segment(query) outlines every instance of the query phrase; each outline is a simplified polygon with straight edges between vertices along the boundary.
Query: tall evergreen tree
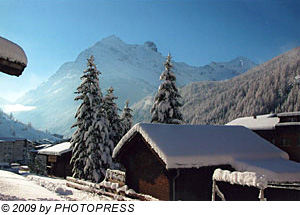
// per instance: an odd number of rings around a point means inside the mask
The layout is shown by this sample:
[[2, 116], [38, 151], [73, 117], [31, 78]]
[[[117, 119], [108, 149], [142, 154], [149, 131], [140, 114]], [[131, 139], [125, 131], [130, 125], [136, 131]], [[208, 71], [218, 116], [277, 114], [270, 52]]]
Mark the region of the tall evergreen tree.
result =
[[179, 95], [178, 90], [176, 86], [176, 78], [175, 74], [171, 70], [172, 66], [171, 61], [171, 56], [172, 55], [168, 54], [166, 62], [164, 63], [165, 69], [161, 75], [159, 80], [164, 80], [159, 87], [158, 91], [155, 97], [154, 103], [151, 109], [152, 118], [151, 121], [153, 123], [178, 124], [182, 124], [182, 115], [179, 109], [182, 105], [178, 100], [181, 96]]
[[79, 95], [74, 100], [83, 100], [77, 111], [75, 117], [77, 121], [72, 127], [77, 127], [71, 139], [71, 145], [73, 149], [73, 154], [71, 160], [73, 177], [98, 182], [105, 176], [105, 171], [111, 161], [107, 158], [110, 152], [105, 145], [109, 141], [108, 130], [108, 122], [106, 118], [106, 113], [103, 108], [103, 98], [99, 84], [99, 74], [101, 74], [97, 69], [94, 63], [94, 57], [92, 56], [88, 59], [87, 68], [81, 78], [82, 82], [75, 93]]
[[109, 145], [111, 147], [111, 151], [113, 151], [114, 148], [119, 141], [122, 137], [123, 133], [123, 126], [121, 122], [121, 120], [118, 113], [120, 110], [114, 100], [118, 98], [113, 94], [114, 90], [113, 87], [111, 87], [107, 90], [107, 94], [104, 98], [104, 108], [107, 114], [107, 118], [109, 122], [109, 137], [111, 141]]
[[129, 105], [129, 101], [127, 100], [126, 100], [122, 115], [121, 120], [123, 124], [123, 135], [127, 133], [131, 128], [133, 124], [132, 117], [132, 113], [131, 115], [132, 109], [130, 109], [128, 105]]

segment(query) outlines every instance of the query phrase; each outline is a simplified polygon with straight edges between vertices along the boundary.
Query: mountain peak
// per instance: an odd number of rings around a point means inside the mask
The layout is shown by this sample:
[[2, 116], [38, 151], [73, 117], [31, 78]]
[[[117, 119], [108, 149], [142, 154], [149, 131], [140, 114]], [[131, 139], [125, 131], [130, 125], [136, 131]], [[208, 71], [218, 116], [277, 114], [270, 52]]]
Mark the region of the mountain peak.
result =
[[118, 36], [114, 35], [110, 35], [110, 36], [104, 38], [98, 42], [97, 41], [96, 45], [101, 44], [115, 44], [124, 43]]
[[157, 47], [155, 43], [151, 41], [146, 41], [144, 44], [145, 47], [149, 48], [154, 51], [157, 52], [158, 51]]
[[244, 56], [239, 56], [235, 58], [231, 61], [245, 61], [255, 63], [252, 61], [248, 58]]
[[243, 56], [239, 56], [237, 57], [231, 61], [230, 62], [230, 63], [238, 65], [244, 67], [242, 66], [247, 66], [247, 65], [251, 67], [257, 66], [257, 64], [249, 59], [249, 58]]

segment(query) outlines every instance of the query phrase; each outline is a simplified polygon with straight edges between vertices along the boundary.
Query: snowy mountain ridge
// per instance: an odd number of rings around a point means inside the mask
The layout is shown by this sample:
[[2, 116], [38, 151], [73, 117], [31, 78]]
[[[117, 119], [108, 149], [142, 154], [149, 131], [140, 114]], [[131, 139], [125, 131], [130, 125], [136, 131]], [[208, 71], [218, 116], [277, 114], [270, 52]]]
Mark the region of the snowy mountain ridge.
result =
[[[92, 55], [94, 55], [95, 63], [102, 74], [100, 76], [100, 86], [103, 94], [106, 94], [106, 89], [113, 85], [115, 94], [119, 98], [117, 101], [119, 107], [123, 107], [126, 99], [129, 99], [131, 105], [150, 94], [156, 91], [160, 83], [159, 77], [164, 68], [163, 65], [165, 58], [157, 49], [155, 43], [148, 41], [141, 45], [124, 43], [121, 39], [113, 35], [103, 39], [80, 53], [74, 62], [68, 62], [63, 64], [58, 71], [45, 82], [35, 89], [29, 92], [17, 101], [18, 104], [37, 107], [36, 109], [14, 114], [18, 119], [25, 122], [31, 121], [34, 126], [40, 129], [47, 129], [52, 132], [70, 135], [71, 133], [70, 127], [74, 121], [74, 115], [79, 104], [73, 101], [75, 97], [74, 92], [81, 82], [80, 78], [86, 68], [86, 60]], [[244, 72], [257, 65], [245, 57], [239, 57], [229, 62], [217, 63], [212, 63], [203, 67], [190, 66], [185, 63], [181, 63], [172, 61], [177, 79], [176, 85], [180, 86], [184, 86], [192, 82], [207, 80], [220, 80], [229, 79]]]

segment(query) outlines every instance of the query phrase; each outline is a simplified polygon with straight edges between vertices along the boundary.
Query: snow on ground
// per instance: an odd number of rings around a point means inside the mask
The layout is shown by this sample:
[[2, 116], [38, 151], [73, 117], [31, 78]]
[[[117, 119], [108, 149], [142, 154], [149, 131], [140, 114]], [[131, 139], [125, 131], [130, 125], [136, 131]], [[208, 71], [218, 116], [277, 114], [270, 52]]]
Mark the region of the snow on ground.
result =
[[28, 200], [47, 201], [62, 201], [66, 200], [85, 201], [108, 201], [113, 199], [102, 196], [91, 194], [83, 191], [70, 188], [66, 186], [66, 180], [57, 178], [44, 177], [40, 176], [32, 175], [22, 176], [8, 171], [0, 170], [0, 200], [3, 201], [19, 200], [24, 201]]
[[0, 200], [8, 201], [11, 200], [19, 200], [23, 201], [30, 200], [46, 200], [50, 201], [59, 200], [63, 200], [62, 198], [55, 193], [52, 192], [28, 180], [24, 177], [20, 175], [10, 172], [2, 170], [0, 170]]
[[94, 194], [89, 193], [84, 191], [71, 188], [66, 186], [66, 181], [65, 179], [57, 178], [53, 178], [34, 175], [28, 175], [25, 179], [30, 180], [52, 192], [57, 193], [61, 197], [67, 200], [84, 201], [106, 201], [113, 200], [110, 198], [105, 196], [101, 196]]

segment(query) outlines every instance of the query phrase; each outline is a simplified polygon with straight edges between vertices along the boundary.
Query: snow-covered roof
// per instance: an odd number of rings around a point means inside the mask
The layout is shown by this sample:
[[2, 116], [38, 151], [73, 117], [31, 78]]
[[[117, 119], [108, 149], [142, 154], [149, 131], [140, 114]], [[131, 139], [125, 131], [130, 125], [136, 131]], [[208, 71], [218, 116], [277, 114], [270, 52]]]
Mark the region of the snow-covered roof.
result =
[[20, 63], [26, 65], [27, 65], [27, 58], [22, 48], [16, 44], [2, 37], [0, 37], [0, 58], [11, 61], [12, 62]]
[[276, 127], [289, 126], [300, 126], [300, 122], [283, 122], [276, 124]]
[[227, 125], [239, 125], [243, 126], [252, 130], [271, 130], [275, 129], [275, 126], [278, 122], [279, 124], [279, 118], [275, 115], [277, 114], [269, 114], [265, 115], [260, 115], [255, 117], [251, 116], [252, 117], [246, 117], [238, 118], [226, 124]]
[[27, 139], [23, 138], [9, 137], [0, 137], [0, 142], [5, 142], [10, 141], [8, 142], [20, 141], [24, 141]]
[[300, 112], [283, 112], [285, 113], [281, 113], [277, 114], [279, 118], [280, 117], [295, 116], [300, 116]]
[[64, 143], [57, 144], [53, 146], [49, 147], [45, 149], [38, 150], [39, 155], [40, 154], [47, 155], [54, 155], [61, 156], [63, 154], [68, 152], [72, 150], [71, 147], [71, 146], [70, 142], [62, 142]]
[[287, 160], [289, 155], [268, 142], [250, 130], [242, 126], [227, 126], [205, 125], [181, 125], [151, 124], [141, 123], [134, 126], [120, 141], [113, 151], [113, 157], [117, 157], [123, 148], [136, 133], [140, 133], [153, 150], [161, 159], [165, 164], [167, 169], [182, 168], [197, 168], [205, 166], [224, 165], [229, 164], [238, 171], [252, 171], [266, 175], [269, 181], [300, 181], [300, 164]]

